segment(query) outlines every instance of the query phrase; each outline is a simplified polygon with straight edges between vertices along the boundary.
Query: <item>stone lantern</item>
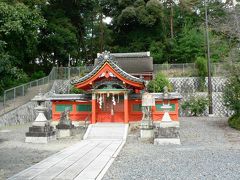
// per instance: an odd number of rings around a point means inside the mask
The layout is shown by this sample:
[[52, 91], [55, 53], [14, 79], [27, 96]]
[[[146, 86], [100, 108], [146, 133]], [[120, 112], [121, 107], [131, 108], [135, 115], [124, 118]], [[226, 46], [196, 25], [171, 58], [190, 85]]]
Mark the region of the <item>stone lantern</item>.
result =
[[142, 111], [143, 115], [141, 123], [141, 138], [144, 139], [152, 139], [154, 136], [153, 126], [152, 115], [152, 106], [155, 106], [155, 101], [154, 96], [147, 92], [142, 95]]
[[[180, 145], [181, 144], [180, 140], [179, 129], [179, 123], [177, 122], [172, 121], [171, 116], [170, 118], [169, 111], [170, 111], [172, 107], [169, 102], [172, 99], [174, 94], [173, 93], [169, 93], [167, 87], [164, 87], [164, 91], [161, 95], [162, 100], [163, 104], [161, 108], [163, 109], [164, 113], [163, 117], [158, 127], [156, 127], [154, 143], [156, 145], [176, 144]], [[165, 104], [164, 101], [167, 101], [168, 103]]]
[[32, 143], [46, 143], [50, 140], [52, 140], [56, 139], [55, 132], [53, 128], [50, 124], [50, 123], [45, 116], [44, 113], [45, 112], [47, 108], [44, 105], [44, 104], [46, 100], [45, 96], [41, 93], [37, 94], [32, 100], [33, 102], [37, 102], [37, 107], [33, 108], [36, 110], [37, 114], [37, 116], [35, 120], [32, 124], [32, 127], [29, 127], [29, 132], [26, 133], [26, 135], [25, 142]]

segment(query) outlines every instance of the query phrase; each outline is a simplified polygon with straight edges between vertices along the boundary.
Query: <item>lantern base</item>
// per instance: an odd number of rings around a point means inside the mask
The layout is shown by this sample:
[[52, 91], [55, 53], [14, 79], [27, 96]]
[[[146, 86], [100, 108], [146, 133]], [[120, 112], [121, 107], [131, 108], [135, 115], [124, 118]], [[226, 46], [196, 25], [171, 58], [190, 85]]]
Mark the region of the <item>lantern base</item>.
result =
[[167, 145], [172, 144], [181, 145], [180, 139], [178, 138], [158, 138], [154, 139], [154, 145]]
[[140, 135], [141, 139], [149, 139], [150, 140], [154, 138], [154, 130], [152, 129], [141, 129], [140, 131]]

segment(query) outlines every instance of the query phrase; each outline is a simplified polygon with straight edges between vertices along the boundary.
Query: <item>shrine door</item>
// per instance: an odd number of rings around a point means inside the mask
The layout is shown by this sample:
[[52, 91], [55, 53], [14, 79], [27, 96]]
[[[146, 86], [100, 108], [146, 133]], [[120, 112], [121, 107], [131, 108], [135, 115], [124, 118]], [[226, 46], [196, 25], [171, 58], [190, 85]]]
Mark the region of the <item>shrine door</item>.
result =
[[[105, 95], [102, 95], [102, 102], [101, 106], [99, 100], [97, 101], [96, 112], [96, 121], [99, 122], [124, 122], [124, 96], [122, 95], [114, 95], [110, 94], [108, 97], [107, 94], [103, 94]], [[115, 101], [115, 105], [114, 103], [113, 101]]]

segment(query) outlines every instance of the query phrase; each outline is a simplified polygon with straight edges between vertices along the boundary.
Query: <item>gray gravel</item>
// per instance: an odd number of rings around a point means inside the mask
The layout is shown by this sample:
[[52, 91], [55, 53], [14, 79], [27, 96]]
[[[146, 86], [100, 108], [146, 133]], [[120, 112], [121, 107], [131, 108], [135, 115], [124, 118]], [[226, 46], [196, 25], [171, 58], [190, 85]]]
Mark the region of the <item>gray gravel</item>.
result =
[[47, 144], [33, 144], [24, 142], [25, 138], [25, 134], [28, 130], [28, 128], [32, 124], [26, 124], [24, 125], [18, 125], [0, 128], [0, 180], [5, 179], [39, 162], [49, 156], [59, 151], [64, 148], [76, 143], [83, 137], [84, 130], [79, 134], [75, 136], [62, 139], [56, 141], [52, 141]]
[[127, 143], [126, 144], [105, 175], [104, 180], [112, 179], [116, 180], [143, 179], [147, 180], [150, 179], [217, 179], [240, 179], [240, 132], [232, 129], [228, 127], [226, 118], [208, 118], [180, 118], [180, 136], [182, 145], [155, 146], [154, 144], [139, 141], [139, 131], [135, 131], [129, 134]]

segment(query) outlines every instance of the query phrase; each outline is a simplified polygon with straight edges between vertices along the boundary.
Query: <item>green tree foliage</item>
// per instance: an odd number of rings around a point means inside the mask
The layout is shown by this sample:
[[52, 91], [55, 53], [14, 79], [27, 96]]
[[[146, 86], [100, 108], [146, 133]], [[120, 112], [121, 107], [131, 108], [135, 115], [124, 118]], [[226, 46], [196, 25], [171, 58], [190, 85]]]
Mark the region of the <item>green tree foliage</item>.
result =
[[2, 93], [4, 89], [23, 83], [29, 80], [28, 76], [25, 71], [27, 71], [28, 64], [32, 61], [37, 57], [37, 46], [39, 42], [39, 29], [45, 25], [45, 21], [40, 14], [39, 9], [31, 9], [21, 3], [12, 3], [0, 2], [0, 35], [1, 39], [0, 46], [0, 74], [1, 78], [0, 83], [0, 92]]
[[163, 92], [165, 86], [169, 88], [168, 89], [170, 92], [172, 89], [172, 87], [169, 81], [165, 76], [164, 74], [160, 73], [158, 73], [155, 78], [148, 83], [147, 88], [149, 92]]
[[67, 17], [66, 17], [64, 12], [53, 5], [51, 6], [47, 6], [44, 10], [44, 15], [48, 22], [47, 26], [43, 29], [41, 34], [42, 40], [40, 45], [39, 46], [42, 50], [41, 54], [41, 58], [43, 58], [43, 62], [46, 62], [50, 55], [52, 61], [50, 62], [53, 64], [57, 64], [60, 66], [67, 66], [68, 64], [69, 53], [71, 56], [76, 58], [77, 54], [77, 32], [76, 28], [72, 25], [71, 20]]
[[[100, 0], [71, 0], [65, 1], [61, 0], [0, 0], [0, 20], [1, 55], [2, 73], [4, 71], [2, 79], [10, 79], [14, 81], [17, 78], [9, 72], [17, 72], [22, 73], [31, 77], [34, 72], [41, 70], [47, 74], [53, 66], [66, 66], [70, 55], [74, 61], [72, 65], [93, 63], [97, 53], [106, 50], [113, 52], [127, 52], [150, 51], [154, 59], [154, 63], [184, 63], [195, 62], [198, 57], [205, 57], [206, 50], [205, 43], [204, 5], [203, 1], [195, 0], [181, 0], [177, 1], [169, 0]], [[211, 60], [214, 62], [220, 62], [228, 58], [229, 54], [234, 47], [236, 51], [239, 43], [239, 32], [235, 26], [240, 23], [235, 23], [240, 10], [236, 8], [234, 12], [230, 7], [230, 1], [208, 0], [209, 28], [211, 51]], [[2, 80], [2, 89], [9, 88], [11, 83], [5, 83], [10, 80]], [[104, 20], [107, 16], [113, 20], [107, 25]], [[233, 25], [226, 26], [227, 22]]]
[[9, 4], [2, 2], [0, 2], [0, 34], [1, 40], [5, 42], [4, 52], [6, 52], [15, 59], [15, 63], [18, 67], [26, 69], [27, 64], [29, 64], [32, 60], [36, 58], [37, 54], [37, 46], [39, 42], [39, 29], [45, 25], [45, 21], [41, 15], [38, 9], [30, 9], [25, 5], [21, 3], [17, 3]]
[[196, 64], [196, 67], [198, 71], [198, 76], [202, 78], [205, 78], [207, 75], [207, 62], [206, 58], [201, 57], [197, 57], [195, 64]]
[[229, 122], [228, 120], [230, 126], [239, 130], [240, 130], [240, 71], [239, 73], [240, 66], [238, 65], [231, 67], [231, 73], [224, 91], [224, 96], [223, 96], [225, 104], [230, 110], [233, 110], [234, 114], [229, 118]]
[[198, 56], [204, 56], [205, 52], [204, 39], [204, 35], [203, 30], [196, 27], [194, 28], [189, 28], [187, 25], [185, 28], [184, 26], [182, 33], [180, 33], [180, 34], [175, 47], [173, 51], [175, 56], [177, 57], [173, 57], [178, 61], [176, 62], [183, 62], [181, 63], [188, 62], [194, 62]]
[[20, 69], [15, 66], [14, 65], [14, 58], [3, 51], [6, 42], [0, 41], [0, 80], [0, 94], [2, 94], [4, 90], [5, 89], [10, 87], [15, 86], [22, 83], [27, 83], [25, 82], [29, 81], [28, 75], [21, 69]]
[[85, 91], [81, 89], [79, 89], [73, 86], [72, 88], [71, 86], [70, 93], [75, 94], [86, 94], [86, 91]]
[[197, 57], [196, 61], [195, 62], [197, 70], [197, 75], [199, 78], [199, 86], [198, 90], [200, 91], [204, 91], [205, 89], [205, 77], [207, 77], [207, 72], [208, 74], [207, 67], [207, 62], [206, 58], [201, 57]]
[[35, 71], [31, 76], [31, 80], [34, 80], [42, 78], [46, 76], [46, 74], [41, 70], [39, 71]]
[[225, 105], [229, 108], [235, 112], [233, 113], [240, 115], [240, 70], [239, 72], [240, 66], [238, 65], [231, 67], [231, 72], [227, 85], [225, 86], [224, 95], [224, 99]]

